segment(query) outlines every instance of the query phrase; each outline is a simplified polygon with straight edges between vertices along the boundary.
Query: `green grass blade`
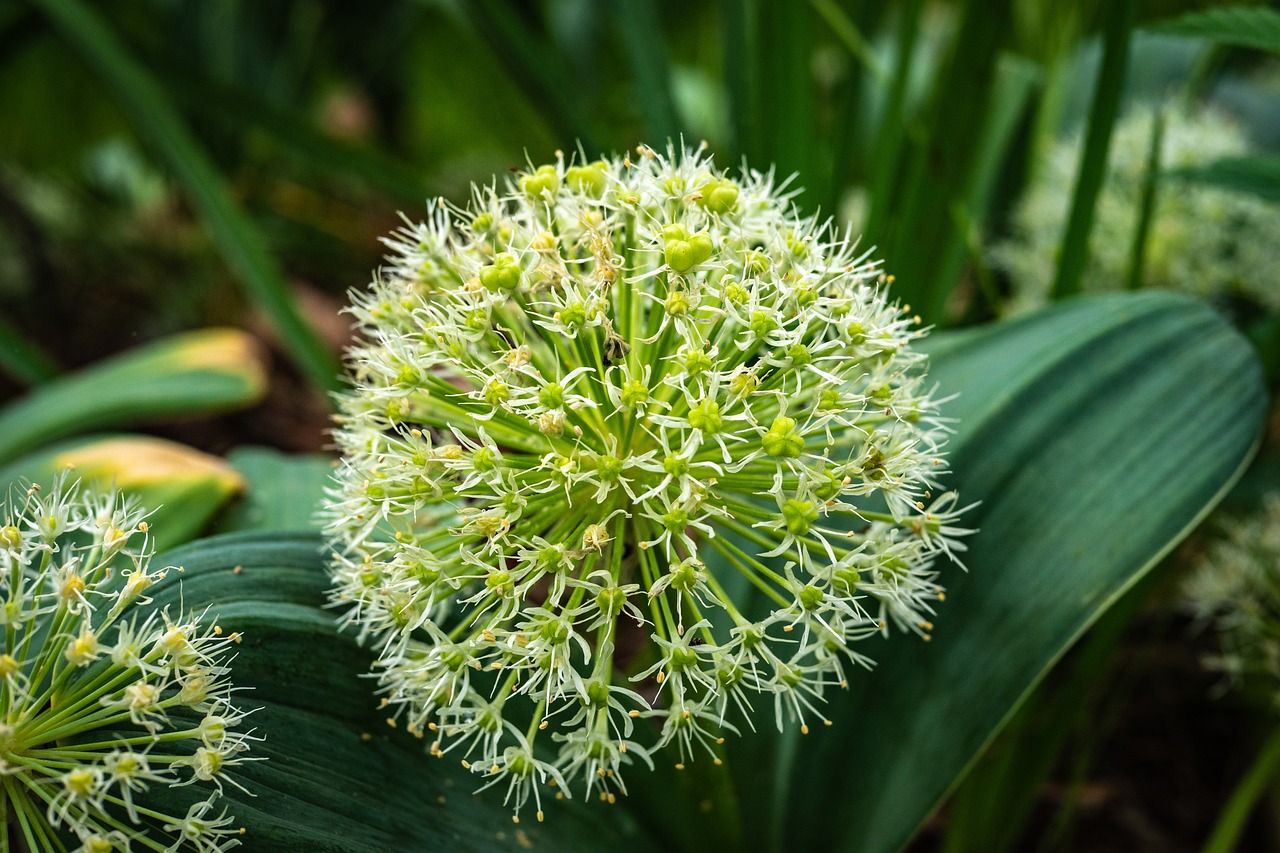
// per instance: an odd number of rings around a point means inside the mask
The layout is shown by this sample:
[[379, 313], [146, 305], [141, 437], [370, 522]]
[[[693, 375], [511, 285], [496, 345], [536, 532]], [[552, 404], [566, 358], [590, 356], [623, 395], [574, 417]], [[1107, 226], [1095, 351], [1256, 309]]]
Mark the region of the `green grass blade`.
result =
[[1138, 0], [1117, 0], [1107, 10], [1104, 32], [1103, 57], [1093, 97], [1077, 181], [1062, 246], [1060, 261], [1052, 290], [1052, 297], [1058, 299], [1079, 292], [1088, 254], [1088, 243], [1094, 217], [1094, 209], [1106, 172], [1111, 133], [1118, 113], [1127, 70], [1129, 49]]
[[882, 241], [889, 225], [888, 219], [892, 208], [900, 164], [910, 151], [905, 144], [905, 114], [908, 88], [923, 4], [922, 0], [907, 0], [900, 8], [895, 54], [894, 68], [872, 150], [872, 178], [869, 186], [870, 202], [867, 224], [867, 231], [873, 241]]
[[1011, 13], [1009, 0], [998, 3], [971, 1], [963, 3], [958, 30], [951, 39], [946, 60], [938, 66], [928, 98], [928, 117], [918, 135], [918, 142], [903, 168], [899, 186], [889, 191], [894, 194], [888, 230], [870, 235], [879, 243], [889, 269], [897, 277], [896, 295], [931, 323], [941, 320], [940, 310], [956, 283], [953, 271], [963, 252], [964, 236], [955, 225], [954, 205], [967, 203], [980, 153], [981, 139], [991, 116], [996, 71]]
[[810, 5], [830, 28], [832, 32], [846, 48], [852, 57], [868, 71], [877, 83], [883, 85], [889, 81], [889, 73], [875, 52], [873, 47], [846, 12], [832, 0], [810, 0]]
[[1273, 784], [1280, 772], [1280, 729], [1276, 729], [1270, 736], [1259, 752], [1258, 756], [1238, 785], [1220, 814], [1209, 839], [1203, 849], [1204, 853], [1231, 853], [1236, 850], [1249, 818], [1257, 803], [1269, 785]]
[[758, 28], [759, 61], [757, 114], [754, 119], [760, 125], [764, 156], [755, 160], [756, 168], [776, 166], [779, 177], [784, 179], [794, 173], [800, 176], [800, 185], [811, 190], [800, 197], [800, 206], [811, 207], [813, 198], [825, 184], [825, 163], [819, 161], [817, 139], [818, 127], [816, 95], [812, 72], [813, 53], [812, 14], [807, 7], [784, 0], [764, 0], [759, 7]]
[[173, 172], [208, 227], [219, 248], [253, 300], [270, 319], [286, 350], [317, 388], [336, 389], [339, 371], [336, 359], [312, 328], [304, 321], [290, 295], [288, 284], [251, 220], [236, 205], [217, 170], [170, 103], [161, 87], [126, 49], [94, 8], [78, 0], [32, 0], [79, 54], [96, 71], [132, 121], [137, 132]]
[[758, 137], [760, 126], [757, 120], [756, 105], [759, 101], [759, 53], [756, 22], [759, 0], [720, 0], [720, 13], [723, 21], [724, 43], [724, 73], [729, 111], [729, 120], [733, 149], [729, 154], [732, 158], [746, 157], [750, 162], [762, 162], [762, 145]]
[[265, 369], [253, 339], [238, 330], [212, 329], [178, 335], [135, 349], [44, 384], [0, 410], [0, 463], [61, 437], [99, 429], [119, 427], [157, 419], [180, 418], [244, 407], [257, 402], [265, 391]]
[[588, 153], [597, 150], [596, 134], [582, 99], [574, 97], [577, 88], [572, 85], [572, 75], [558, 58], [547, 39], [536, 32], [518, 14], [515, 5], [506, 0], [469, 0], [461, 5], [473, 28], [492, 48], [496, 57], [509, 71], [513, 79], [529, 92], [530, 100], [541, 108], [556, 124], [562, 137], [578, 142]]
[[187, 70], [167, 63], [152, 66], [167, 82], [167, 89], [187, 111], [212, 116], [243, 132], [250, 129], [267, 133], [288, 153], [326, 173], [354, 177], [369, 186], [403, 201], [421, 205], [424, 199], [439, 194], [427, 180], [424, 172], [397, 158], [374, 148], [346, 143], [322, 133], [297, 110], [282, 109], [259, 95], [241, 87], [194, 75]]
[[1280, 12], [1264, 6], [1232, 6], [1192, 12], [1154, 25], [1150, 28], [1159, 33], [1205, 39], [1219, 44], [1253, 48], [1280, 54]]
[[[819, 802], [792, 801], [795, 825], [821, 827], [807, 846], [871, 852], [899, 849], [1064, 651], [1197, 523], [1239, 475], [1257, 440], [1266, 406], [1260, 370], [1247, 343], [1212, 309], [1189, 299], [1145, 293], [1075, 302], [1016, 322], [934, 341], [931, 380], [961, 393], [948, 411], [961, 422], [953, 444], [954, 484], [968, 500], [983, 501], [968, 521], [981, 529], [970, 541], [969, 573], [950, 572], [931, 645], [900, 638], [878, 650], [876, 671], [851, 679], [851, 690], [831, 703], [836, 726], [802, 742], [800, 777], [830, 794]], [[851, 802], [859, 806], [843, 826], [824, 825], [815, 810]], [[822, 756], [840, 754], [839, 766], [823, 766]], [[865, 768], [862, 774], [841, 773], [840, 767]]]

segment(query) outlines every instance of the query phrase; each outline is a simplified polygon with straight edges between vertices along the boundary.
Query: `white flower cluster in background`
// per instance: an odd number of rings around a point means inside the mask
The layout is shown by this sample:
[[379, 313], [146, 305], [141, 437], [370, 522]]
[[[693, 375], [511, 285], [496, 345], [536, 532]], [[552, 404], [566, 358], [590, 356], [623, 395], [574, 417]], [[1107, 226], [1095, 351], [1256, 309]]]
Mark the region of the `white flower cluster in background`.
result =
[[1231, 686], [1250, 679], [1258, 679], [1256, 686], [1272, 694], [1280, 707], [1280, 495], [1270, 495], [1256, 513], [1225, 523], [1221, 536], [1210, 544], [1195, 570], [1183, 585], [1183, 599], [1200, 622], [1212, 625], [1219, 635], [1220, 651], [1204, 660], [1208, 668], [1223, 673]]
[[[45, 492], [34, 487], [23, 496], [0, 504], [0, 593], [3, 597], [4, 646], [0, 661], [0, 803], [8, 836], [2, 849], [98, 852], [140, 850], [214, 852], [239, 846], [242, 832], [216, 805], [224, 783], [239, 786], [231, 775], [256, 737], [236, 730], [247, 714], [234, 706], [225, 653], [232, 638], [190, 616], [176, 619], [167, 611], [142, 612], [149, 588], [165, 579], [166, 571], [150, 569], [146, 513], [117, 495], [82, 491], [61, 481]], [[185, 787], [196, 781], [216, 789], [208, 795], [191, 788], [191, 806], [179, 816], [148, 805], [145, 792], [154, 787]]]
[[[1165, 288], [1201, 296], [1242, 295], [1270, 310], [1280, 310], [1280, 289], [1264, 271], [1280, 268], [1280, 206], [1249, 195], [1166, 175], [1158, 181], [1142, 264], [1141, 286]], [[1077, 177], [1083, 141], [1083, 128], [1053, 146], [1038, 166], [1013, 218], [1011, 236], [992, 250], [992, 262], [1007, 273], [1011, 288], [1009, 310], [1017, 311], [1047, 303], [1056, 272]], [[1089, 257], [1081, 285], [1086, 291], [1121, 290], [1127, 285], [1147, 174], [1156, 107], [1142, 104], [1131, 109], [1115, 126], [1088, 247]], [[1178, 104], [1160, 108], [1164, 123], [1159, 156], [1161, 172], [1205, 166], [1217, 160], [1251, 153], [1243, 131], [1221, 113], [1205, 108], [1190, 112]]]
[[715, 758], [722, 734], [762, 705], [778, 722], [821, 720], [823, 692], [844, 683], [856, 642], [898, 626], [928, 637], [933, 605], [942, 598], [934, 557], [959, 547], [955, 494], [936, 494], [945, 434], [913, 343], [924, 333], [906, 309], [888, 301], [879, 265], [824, 223], [800, 217], [770, 173], [728, 178], [699, 151], [639, 148], [634, 158], [551, 163], [512, 177], [504, 188], [477, 188], [469, 210], [436, 204], [427, 220], [395, 234], [388, 268], [353, 301], [363, 340], [348, 353], [353, 389], [342, 397], [336, 440], [345, 457], [328, 507], [336, 602], [347, 607], [347, 620], [381, 649], [378, 668], [387, 700], [437, 755], [453, 754], [520, 808], [548, 782], [565, 794], [574, 783], [608, 801], [625, 791], [622, 769], [671, 744], [681, 764], [701, 750]]

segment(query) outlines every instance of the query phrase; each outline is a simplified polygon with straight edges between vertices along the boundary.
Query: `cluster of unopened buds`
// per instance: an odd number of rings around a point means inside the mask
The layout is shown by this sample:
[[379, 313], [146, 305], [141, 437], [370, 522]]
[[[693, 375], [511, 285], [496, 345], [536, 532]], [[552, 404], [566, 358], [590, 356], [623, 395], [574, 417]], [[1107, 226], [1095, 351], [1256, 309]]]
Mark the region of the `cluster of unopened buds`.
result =
[[553, 162], [476, 191], [469, 209], [437, 203], [426, 222], [407, 226], [389, 240], [389, 266], [353, 301], [363, 340], [348, 353], [353, 389], [342, 397], [337, 441], [345, 457], [328, 505], [335, 599], [364, 638], [375, 641], [385, 700], [436, 755], [452, 754], [492, 785], [504, 785], [517, 813], [531, 798], [542, 819], [541, 786], [550, 783], [564, 796], [576, 784], [608, 801], [625, 792], [623, 769], [671, 745], [681, 765], [699, 751], [720, 762], [720, 742], [763, 703], [780, 726], [821, 721], [824, 690], [845, 684], [850, 663], [870, 663], [854, 645], [895, 625], [928, 638], [939, 588], [935, 557], [961, 548], [956, 495], [937, 493], [945, 431], [918, 352], [919, 320], [886, 297], [887, 276], [849, 237], [795, 211], [786, 187], [753, 170], [731, 180], [700, 150], [639, 148], [634, 157]]
[[[242, 831], [218, 804], [225, 783], [239, 787], [233, 776], [256, 737], [239, 729], [247, 714], [234, 705], [226, 660], [228, 647], [236, 638], [192, 615], [180, 616], [149, 608], [148, 590], [166, 578], [166, 570], [151, 570], [146, 512], [115, 494], [86, 492], [61, 480], [45, 491], [36, 487], [0, 505], [0, 594], [3, 598], [4, 651], [0, 656], [0, 804], [5, 828], [0, 850], [41, 851], [223, 851], [239, 845]], [[185, 814], [172, 814], [148, 803], [148, 789], [192, 786]]]

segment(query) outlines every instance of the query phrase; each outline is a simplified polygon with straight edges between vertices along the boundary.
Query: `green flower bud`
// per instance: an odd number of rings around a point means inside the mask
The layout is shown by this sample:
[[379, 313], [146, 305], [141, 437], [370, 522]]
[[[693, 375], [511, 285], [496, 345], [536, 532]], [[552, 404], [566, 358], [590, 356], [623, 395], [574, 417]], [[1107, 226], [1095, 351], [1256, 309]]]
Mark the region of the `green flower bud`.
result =
[[564, 388], [558, 383], [549, 383], [540, 390], [538, 396], [539, 404], [545, 408], [550, 409], [563, 409], [565, 404]]
[[709, 259], [713, 253], [714, 247], [710, 235], [705, 232], [699, 232], [682, 239], [676, 237], [667, 239], [664, 248], [664, 260], [675, 272], [685, 272]]
[[565, 182], [573, 190], [595, 198], [602, 197], [608, 185], [607, 176], [608, 164], [603, 161], [596, 161], [590, 164], [571, 167], [566, 171]]
[[538, 199], [548, 195], [554, 195], [559, 187], [559, 179], [556, 168], [551, 165], [544, 165], [539, 167], [532, 173], [521, 176], [519, 183], [522, 191], [532, 198]]
[[620, 398], [623, 408], [630, 410], [634, 410], [646, 404], [650, 398], [650, 389], [644, 381], [639, 379], [630, 379], [624, 383], [620, 393]]
[[497, 255], [492, 264], [482, 267], [479, 276], [482, 285], [491, 292], [502, 291], [513, 292], [519, 288], [522, 276], [522, 268], [513, 254], [504, 252]]
[[781, 509], [783, 519], [789, 532], [797, 536], [802, 536], [808, 533], [812, 525], [819, 518], [819, 511], [812, 501], [791, 498], [785, 501]]
[[797, 427], [797, 423], [794, 419], [784, 416], [778, 416], [773, 422], [762, 438], [762, 445], [766, 453], [776, 458], [799, 458], [805, 447], [805, 439]]
[[671, 316], [685, 316], [689, 314], [690, 310], [690, 300], [688, 295], [684, 291], [676, 290], [672, 290], [667, 296], [664, 302], [664, 308], [667, 314]]
[[692, 407], [688, 414], [688, 421], [691, 427], [708, 435], [717, 434], [723, 427], [723, 418], [720, 412], [720, 406], [713, 400], [705, 400]]
[[807, 585], [800, 590], [797, 600], [805, 610], [811, 611], [817, 609], [824, 599], [825, 595], [822, 589], [812, 585]]
[[704, 351], [700, 349], [689, 349], [683, 360], [683, 368], [685, 373], [691, 377], [695, 377], [701, 375], [714, 367], [714, 363], [708, 354]]
[[739, 194], [739, 186], [734, 182], [726, 178], [722, 178], [707, 182], [700, 188], [701, 196], [696, 202], [710, 213], [719, 214], [729, 213], [736, 207]]

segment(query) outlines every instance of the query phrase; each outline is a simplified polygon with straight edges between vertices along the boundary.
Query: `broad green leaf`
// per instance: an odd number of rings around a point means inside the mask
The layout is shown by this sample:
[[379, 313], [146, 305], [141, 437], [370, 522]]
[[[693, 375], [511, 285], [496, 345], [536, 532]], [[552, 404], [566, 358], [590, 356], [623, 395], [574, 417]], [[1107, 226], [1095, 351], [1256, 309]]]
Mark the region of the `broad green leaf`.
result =
[[1254, 195], [1267, 201], [1280, 203], [1280, 156], [1272, 155], [1223, 158], [1201, 166], [1166, 171], [1162, 177], [1188, 180], [1222, 189]]
[[252, 405], [265, 392], [265, 370], [252, 337], [233, 329], [210, 329], [176, 335], [99, 362], [78, 372], [44, 384], [0, 411], [0, 463], [11, 460], [18, 454], [69, 435], [146, 421], [222, 411]]
[[[967, 501], [982, 501], [968, 520], [982, 530], [971, 539], [967, 572], [948, 571], [946, 603], [940, 604], [934, 640], [928, 645], [902, 638], [886, 645], [872, 674], [851, 680], [851, 690], [832, 702], [833, 727], [801, 742], [791, 801], [790, 830], [807, 827], [807, 836], [843, 850], [872, 851], [899, 849], [1068, 646], [1202, 518], [1238, 476], [1257, 441], [1266, 405], [1261, 372], [1247, 343], [1212, 309], [1191, 300], [1155, 293], [1079, 301], [1011, 323], [934, 341], [931, 378], [959, 396], [947, 410], [961, 422], [953, 446], [953, 481]], [[809, 786], [820, 785], [828, 815], [840, 802], [853, 806], [844, 822], [822, 820]]]
[[47, 487], [57, 475], [70, 471], [73, 478], [103, 490], [115, 488], [136, 499], [153, 511], [148, 519], [152, 544], [161, 550], [193, 540], [234, 495], [244, 490], [244, 479], [221, 459], [178, 443], [149, 436], [120, 435], [72, 439], [25, 455], [0, 468], [0, 490], [31, 483]]
[[[903, 846], [1066, 649], [1206, 513], [1238, 475], [1256, 442], [1266, 405], [1261, 373], [1250, 347], [1216, 312], [1201, 303], [1164, 293], [1145, 292], [1071, 301], [1012, 322], [929, 338], [930, 376], [944, 394], [959, 394], [944, 410], [958, 421], [950, 446], [953, 471], [945, 485], [959, 489], [964, 502], [981, 502], [964, 520], [981, 531], [968, 539], [967, 572], [951, 566], [942, 575], [947, 599], [939, 604], [931, 643], [907, 635], [858, 647], [878, 662], [871, 672], [849, 670], [847, 691], [834, 691], [823, 711], [834, 725], [815, 725], [808, 736], [772, 732], [772, 709], [763, 702], [759, 733], [726, 741], [733, 787], [726, 788], [705, 761], [661, 781], [641, 812], [673, 847], [702, 850], [726, 837], [724, 825], [731, 822], [745, 848], [759, 850], [838, 850], [879, 853]], [[661, 796], [662, 787], [687, 792], [684, 798]]]
[[[275, 532], [228, 534], [204, 540], [156, 558], [163, 564], [181, 566], [181, 584], [168, 583], [156, 588], [154, 607], [204, 608], [225, 631], [239, 632], [243, 637], [232, 665], [235, 685], [246, 688], [239, 701], [260, 708], [251, 719], [264, 740], [251, 754], [268, 760], [247, 764], [237, 776], [255, 795], [250, 797], [228, 788], [229, 810], [246, 829], [245, 849], [261, 853], [355, 853], [542, 850], [615, 851], [654, 849], [620, 808], [545, 800], [546, 823], [535, 823], [528, 808], [524, 822], [514, 825], [499, 788], [472, 797], [481, 780], [462, 771], [455, 757], [431, 759], [421, 742], [388, 725], [367, 674], [372, 655], [335, 628], [335, 613], [324, 606], [327, 581], [318, 536]], [[153, 791], [153, 804], [181, 792]]]
[[228, 454], [227, 460], [243, 477], [247, 484], [243, 497], [219, 525], [220, 532], [252, 530], [319, 530], [318, 514], [325, 491], [333, 474], [334, 458], [320, 454], [290, 455], [266, 447], [240, 447]]
[[1158, 32], [1207, 40], [1222, 44], [1254, 48], [1274, 53], [1280, 53], [1280, 12], [1264, 6], [1234, 6], [1187, 13], [1176, 18], [1156, 24], [1152, 29]]

